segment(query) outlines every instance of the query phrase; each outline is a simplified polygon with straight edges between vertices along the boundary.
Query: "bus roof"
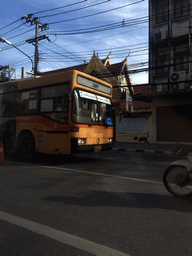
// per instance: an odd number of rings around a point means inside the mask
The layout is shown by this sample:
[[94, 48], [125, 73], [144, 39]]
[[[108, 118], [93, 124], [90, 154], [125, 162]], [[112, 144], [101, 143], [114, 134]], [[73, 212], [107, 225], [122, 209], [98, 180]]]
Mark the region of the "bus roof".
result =
[[0, 94], [3, 93], [16, 91], [17, 89], [18, 81], [14, 80], [15, 81], [10, 81], [2, 83], [0, 83]]
[[[52, 84], [57, 84], [62, 82], [63, 81], [71, 81], [73, 77], [73, 75], [77, 74], [81, 74], [81, 75], [91, 79], [92, 78], [93, 80], [93, 77], [85, 73], [79, 71], [73, 70], [69, 71], [55, 74], [50, 74], [46, 76], [38, 76], [31, 78], [20, 79], [6, 82], [4, 83], [0, 83], [0, 94], [3, 90], [3, 92], [10, 92], [12, 91], [26, 89], [31, 88], [44, 86]], [[112, 87], [109, 83], [106, 82], [94, 77], [95, 80], [107, 86]]]

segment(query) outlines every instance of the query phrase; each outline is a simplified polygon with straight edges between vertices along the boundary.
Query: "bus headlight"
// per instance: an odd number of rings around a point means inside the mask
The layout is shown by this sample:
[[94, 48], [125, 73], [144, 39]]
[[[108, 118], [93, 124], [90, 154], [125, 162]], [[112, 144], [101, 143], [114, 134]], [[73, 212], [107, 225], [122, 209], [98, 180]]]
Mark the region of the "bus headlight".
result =
[[108, 143], [112, 143], [113, 139], [112, 138], [108, 138]]
[[78, 142], [79, 145], [86, 144], [86, 139], [84, 138], [80, 138], [79, 137]]

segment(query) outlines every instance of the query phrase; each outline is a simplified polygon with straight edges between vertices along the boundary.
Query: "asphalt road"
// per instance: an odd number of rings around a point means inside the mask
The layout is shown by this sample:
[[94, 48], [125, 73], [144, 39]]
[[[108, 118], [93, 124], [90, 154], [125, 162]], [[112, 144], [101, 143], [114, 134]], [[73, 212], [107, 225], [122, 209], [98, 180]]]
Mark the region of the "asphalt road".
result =
[[176, 156], [168, 155], [160, 155], [149, 153], [111, 151], [105, 152], [79, 154], [72, 157], [59, 157], [43, 155], [39, 155], [35, 161], [25, 162], [12, 158], [0, 162], [0, 189], [1, 193], [0, 216], [0, 255], [53, 255], [82, 256], [86, 255], [153, 256], [180, 255], [185, 256], [192, 255], [192, 244], [191, 240], [192, 228], [192, 199], [184, 200], [175, 198], [166, 191], [162, 182], [162, 175], [169, 162], [176, 160]]

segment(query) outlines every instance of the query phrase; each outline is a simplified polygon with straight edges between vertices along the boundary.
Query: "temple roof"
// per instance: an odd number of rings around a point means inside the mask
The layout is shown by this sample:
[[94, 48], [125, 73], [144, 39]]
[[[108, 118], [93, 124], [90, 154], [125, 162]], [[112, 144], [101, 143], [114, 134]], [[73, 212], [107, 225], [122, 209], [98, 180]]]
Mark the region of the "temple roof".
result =
[[[105, 59], [101, 60], [98, 57], [98, 59], [109, 72], [115, 77], [120, 75], [123, 68], [125, 64], [125, 60], [119, 63], [111, 64], [110, 63], [109, 58], [109, 54]], [[73, 66], [65, 68], [43, 72], [42, 71], [41, 76], [43, 76], [51, 74], [59, 73], [72, 70], [77, 70], [83, 72], [84, 72], [88, 64], [80, 64], [82, 65]], [[125, 75], [128, 76], [128, 74]], [[94, 54], [95, 56], [95, 51]], [[127, 72], [127, 67], [126, 70]]]
[[124, 61], [122, 62], [110, 65], [108, 65], [106, 66], [109, 71], [114, 75], [116, 75], [114, 76], [120, 75], [122, 69], [124, 65]]

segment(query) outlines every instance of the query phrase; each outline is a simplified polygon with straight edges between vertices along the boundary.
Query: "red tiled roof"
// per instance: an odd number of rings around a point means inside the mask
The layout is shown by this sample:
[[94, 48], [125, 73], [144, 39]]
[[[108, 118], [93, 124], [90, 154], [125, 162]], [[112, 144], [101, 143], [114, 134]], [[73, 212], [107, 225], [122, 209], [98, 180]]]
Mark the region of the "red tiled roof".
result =
[[[89, 64], [82, 64], [80, 65], [74, 66], [60, 69], [56, 70], [53, 70], [41, 73], [42, 76], [48, 75], [50, 74], [59, 73], [72, 70], [77, 70], [83, 72], [87, 66]], [[106, 67], [114, 76], [119, 75], [122, 69], [123, 65], [124, 62], [120, 62], [122, 63], [118, 63], [106, 66]]]
[[[133, 108], [136, 109], [151, 108], [151, 104], [150, 103], [146, 103], [141, 101], [133, 101]], [[148, 93], [149, 87], [149, 85], [147, 84], [145, 85], [139, 86], [135, 86], [133, 87], [134, 93], [135, 94], [144, 93]]]
[[151, 108], [151, 104], [150, 103], [146, 103], [141, 101], [133, 101], [133, 109], [138, 109]]
[[103, 59], [100, 61], [104, 64], [106, 60], [107, 59]]
[[143, 93], [148, 93], [149, 88], [148, 84], [143, 85], [139, 86], [140, 85], [136, 86], [133, 86], [134, 92], [134, 94]]
[[109, 71], [116, 76], [117, 75], [119, 75], [121, 70], [122, 70], [122, 69], [124, 62], [123, 60], [123, 62], [110, 65], [106, 66]]

